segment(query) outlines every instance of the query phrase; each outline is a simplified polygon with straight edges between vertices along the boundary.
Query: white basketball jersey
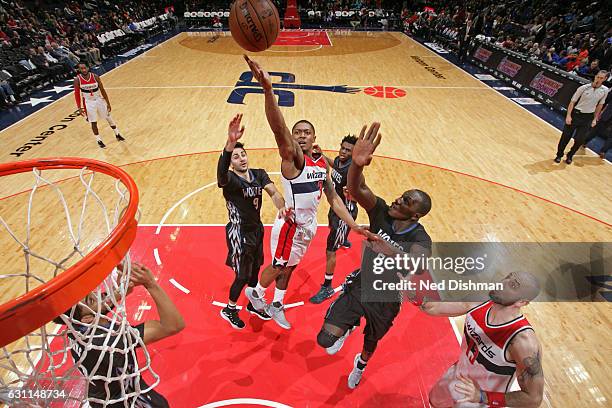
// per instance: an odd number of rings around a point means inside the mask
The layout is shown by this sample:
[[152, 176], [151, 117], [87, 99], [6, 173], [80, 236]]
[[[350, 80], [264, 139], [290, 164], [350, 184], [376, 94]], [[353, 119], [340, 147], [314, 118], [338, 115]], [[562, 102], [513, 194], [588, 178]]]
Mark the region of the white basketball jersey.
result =
[[327, 177], [327, 165], [323, 155], [315, 160], [305, 155], [305, 160], [304, 167], [298, 176], [290, 180], [281, 175], [281, 182], [283, 187], [286, 206], [294, 208], [295, 220], [298, 225], [309, 225], [316, 222], [317, 211], [323, 192], [323, 185]]
[[464, 375], [477, 381], [481, 389], [496, 392], [508, 392], [515, 376], [516, 366], [515, 362], [506, 359], [506, 354], [509, 344], [517, 334], [526, 330], [533, 330], [526, 318], [521, 316], [509, 322], [499, 325], [489, 324], [489, 313], [493, 303], [488, 301], [472, 309], [466, 316], [464, 327], [464, 335], [461, 347], [462, 351], [457, 364], [457, 373]]
[[80, 74], [77, 75], [78, 80], [82, 98], [86, 101], [96, 100], [102, 98], [102, 96], [99, 89], [99, 85], [93, 73], [90, 72], [88, 78], [85, 78]]

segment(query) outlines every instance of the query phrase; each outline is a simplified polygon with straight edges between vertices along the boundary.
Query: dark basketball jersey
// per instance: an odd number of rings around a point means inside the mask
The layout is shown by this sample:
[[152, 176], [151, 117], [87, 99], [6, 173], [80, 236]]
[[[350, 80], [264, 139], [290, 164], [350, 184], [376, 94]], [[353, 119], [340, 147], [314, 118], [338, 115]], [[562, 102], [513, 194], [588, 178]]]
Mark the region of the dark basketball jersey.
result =
[[[374, 233], [393, 246], [400, 249], [404, 252], [409, 253], [413, 245], [417, 244], [431, 252], [432, 243], [431, 239], [423, 226], [419, 223], [415, 224], [403, 231], [394, 231], [393, 224], [394, 220], [388, 213], [389, 207], [382, 198], [377, 197], [375, 205], [368, 213], [370, 224], [369, 230]], [[360, 285], [360, 270], [357, 270], [347, 277], [347, 285]]]
[[260, 212], [262, 204], [262, 196], [264, 187], [272, 182], [264, 169], [249, 169], [251, 181], [250, 182], [231, 171], [228, 172], [228, 182], [222, 188], [228, 211], [230, 223], [248, 227], [257, 227], [261, 225]]
[[[134, 373], [138, 366], [133, 353], [129, 351], [125, 354], [99, 350], [87, 347], [85, 358], [79, 363], [85, 351], [86, 346], [76, 341], [74, 336], [69, 331], [68, 336], [71, 347], [71, 354], [78, 368], [85, 376], [90, 378], [94, 375], [107, 377], [119, 377], [123, 373]], [[93, 379], [89, 381], [88, 397], [106, 401], [122, 398], [122, 382], [126, 394], [136, 392], [135, 377], [127, 377], [123, 380], [119, 379], [111, 380]], [[119, 407], [130, 406], [134, 400], [134, 407], [143, 408], [163, 408], [168, 407], [167, 400], [153, 389], [145, 394], [141, 394], [128, 399], [127, 403], [121, 402], [106, 405], [106, 407]], [[112, 336], [106, 341], [108, 329], [98, 327], [89, 334], [85, 340], [96, 346], [109, 345], [118, 350], [127, 349], [122, 337], [117, 340], [117, 336]], [[144, 338], [144, 322], [132, 328], [139, 332], [140, 337]], [[149, 386], [140, 378], [139, 390], [146, 390]], [[83, 325], [74, 327], [82, 333], [86, 333], [87, 328]], [[90, 401], [90, 406], [95, 408], [102, 407], [102, 404]], [[125, 335], [126, 338], [134, 339], [134, 335]]]
[[331, 178], [335, 189], [338, 195], [343, 198], [343, 201], [348, 205], [347, 201], [344, 197], [344, 193], [343, 189], [347, 186], [347, 181], [348, 171], [351, 163], [351, 159], [347, 160], [345, 163], [341, 163], [340, 158], [336, 157], [333, 162], [333, 165], [331, 171]]

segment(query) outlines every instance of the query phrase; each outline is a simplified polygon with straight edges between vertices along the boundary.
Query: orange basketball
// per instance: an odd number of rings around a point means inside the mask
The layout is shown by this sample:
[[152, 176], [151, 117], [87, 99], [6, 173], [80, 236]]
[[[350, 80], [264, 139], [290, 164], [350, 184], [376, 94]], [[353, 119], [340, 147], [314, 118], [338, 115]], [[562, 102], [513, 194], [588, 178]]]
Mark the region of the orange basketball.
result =
[[273, 3], [269, 0], [235, 0], [231, 7], [229, 22], [230, 30], [235, 41], [243, 48], [248, 51], [255, 52], [263, 51], [269, 48], [273, 44], [277, 37], [280, 30], [280, 20], [278, 12]]

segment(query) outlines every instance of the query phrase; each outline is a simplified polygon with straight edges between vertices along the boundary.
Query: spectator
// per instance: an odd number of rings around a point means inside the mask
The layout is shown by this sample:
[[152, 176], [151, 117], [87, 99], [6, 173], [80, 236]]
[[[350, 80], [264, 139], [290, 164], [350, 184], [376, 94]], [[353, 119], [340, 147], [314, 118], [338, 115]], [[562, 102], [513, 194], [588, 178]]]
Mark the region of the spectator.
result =
[[6, 70], [0, 70], [0, 103], [3, 103], [5, 105], [12, 105], [16, 104], [15, 94], [8, 80], [12, 77]]

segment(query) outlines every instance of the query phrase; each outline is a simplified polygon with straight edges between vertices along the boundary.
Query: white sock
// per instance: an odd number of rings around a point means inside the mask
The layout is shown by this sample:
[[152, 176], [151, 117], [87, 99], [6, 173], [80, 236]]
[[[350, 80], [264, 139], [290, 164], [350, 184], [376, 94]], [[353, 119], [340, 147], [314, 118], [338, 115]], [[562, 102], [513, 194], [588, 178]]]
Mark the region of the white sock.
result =
[[260, 298], [264, 296], [266, 290], [267, 289], [262, 286], [261, 285], [259, 281], [254, 289]]
[[15, 95], [9, 95], [10, 100], [13, 102], [17, 101], [16, 100], [14, 96]]
[[112, 128], [113, 132], [114, 132], [115, 136], [119, 135], [120, 131], [119, 133], [118, 127], [114, 127], [116, 128]]
[[284, 297], [286, 292], [286, 290], [281, 290], [277, 288], [275, 288], [275, 290], [273, 302], [278, 302], [282, 304], [283, 304]]
[[102, 141], [101, 137], [98, 135], [94, 135], [97, 141]]

